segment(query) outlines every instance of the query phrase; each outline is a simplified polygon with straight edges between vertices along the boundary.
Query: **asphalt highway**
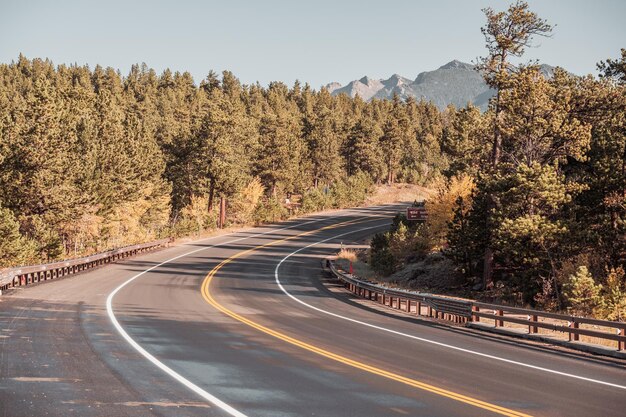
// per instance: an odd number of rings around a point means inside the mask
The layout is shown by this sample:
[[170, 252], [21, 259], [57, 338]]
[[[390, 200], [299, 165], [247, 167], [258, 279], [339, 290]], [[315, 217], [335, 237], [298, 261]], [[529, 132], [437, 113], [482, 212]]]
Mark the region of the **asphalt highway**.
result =
[[354, 297], [321, 272], [321, 259], [336, 252], [339, 245], [358, 242], [387, 227], [400, 206], [393, 205], [320, 214], [181, 245], [119, 262], [76, 276], [16, 290], [0, 297], [0, 416], [274, 416], [626, 416], [626, 365], [619, 361], [578, 355], [546, 347], [408, 317]]

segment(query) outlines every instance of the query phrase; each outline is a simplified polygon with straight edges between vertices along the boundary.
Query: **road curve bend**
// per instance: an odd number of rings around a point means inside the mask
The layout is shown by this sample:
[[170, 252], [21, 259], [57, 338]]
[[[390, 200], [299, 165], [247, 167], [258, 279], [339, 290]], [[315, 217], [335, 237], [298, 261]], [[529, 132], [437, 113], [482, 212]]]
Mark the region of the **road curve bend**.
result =
[[319, 261], [345, 243], [358, 242], [387, 227], [400, 206], [390, 205], [320, 214], [181, 245], [114, 264], [77, 276], [16, 290], [0, 298], [0, 416], [363, 416], [622, 416], [626, 407], [626, 367], [623, 362], [569, 354], [553, 349], [407, 317], [353, 297], [322, 275]]

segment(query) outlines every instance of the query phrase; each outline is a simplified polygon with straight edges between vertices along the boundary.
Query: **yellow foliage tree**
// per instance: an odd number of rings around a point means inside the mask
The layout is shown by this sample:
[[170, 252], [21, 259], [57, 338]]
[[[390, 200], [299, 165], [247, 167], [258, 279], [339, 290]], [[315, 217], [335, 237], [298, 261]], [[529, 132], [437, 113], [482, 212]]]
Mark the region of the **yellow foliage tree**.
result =
[[424, 239], [423, 246], [430, 248], [430, 250], [438, 250], [442, 249], [446, 246], [448, 229], [448, 224], [453, 220], [454, 214], [455, 203], [459, 197], [468, 200], [474, 188], [474, 181], [472, 177], [466, 174], [459, 176], [455, 176], [445, 183], [438, 187], [437, 191], [434, 196], [429, 199], [426, 204], [426, 208], [428, 213], [428, 218], [421, 234], [421, 239]]
[[253, 223], [255, 211], [259, 202], [265, 191], [265, 189], [259, 177], [254, 177], [235, 197], [229, 206], [230, 210], [229, 217], [233, 222], [240, 224], [248, 224]]

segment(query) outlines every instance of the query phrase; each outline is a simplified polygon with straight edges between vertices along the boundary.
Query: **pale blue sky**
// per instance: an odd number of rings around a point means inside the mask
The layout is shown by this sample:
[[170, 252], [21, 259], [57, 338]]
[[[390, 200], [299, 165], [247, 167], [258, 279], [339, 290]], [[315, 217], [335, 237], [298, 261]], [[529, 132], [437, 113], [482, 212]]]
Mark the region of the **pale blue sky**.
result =
[[[453, 59], [469, 62], [486, 53], [480, 28], [486, 19], [480, 9], [486, 6], [504, 10], [510, 2], [490, 0], [368, 1], [225, 0], [221, 1], [148, 0], [52, 1], [0, 0], [0, 62], [12, 62], [20, 52], [29, 57], [48, 57], [55, 63], [72, 63], [111, 66], [126, 73], [132, 63], [143, 62], [160, 72], [165, 68], [190, 71], [198, 83], [212, 69], [218, 71], [229, 69], [245, 83], [279, 80], [291, 84], [296, 78], [316, 88], [331, 81], [347, 82], [365, 75], [385, 79], [395, 72], [412, 79], [421, 71], [434, 69]], [[559, 65], [576, 74], [596, 73], [595, 65], [599, 60], [618, 56], [620, 47], [626, 47], [626, 0], [530, 0], [531, 9], [556, 26], [553, 38], [539, 40], [541, 47], [527, 51], [527, 56], [554, 65]]]

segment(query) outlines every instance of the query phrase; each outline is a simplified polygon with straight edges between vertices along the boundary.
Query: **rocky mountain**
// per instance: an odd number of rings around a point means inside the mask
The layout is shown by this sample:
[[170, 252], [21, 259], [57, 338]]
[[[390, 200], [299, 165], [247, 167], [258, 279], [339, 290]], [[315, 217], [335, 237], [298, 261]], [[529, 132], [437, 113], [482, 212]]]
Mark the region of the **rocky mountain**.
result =
[[352, 97], [359, 96], [364, 100], [368, 101], [375, 96], [377, 92], [384, 88], [384, 83], [380, 80], [375, 80], [366, 76], [360, 79], [350, 82], [346, 86], [334, 89], [331, 94], [336, 95], [344, 93]]
[[[441, 109], [450, 104], [463, 108], [469, 102], [486, 111], [489, 99], [495, 93], [485, 83], [481, 75], [475, 70], [473, 65], [454, 60], [435, 70], [420, 73], [414, 81], [396, 74], [385, 80], [372, 79], [366, 76], [358, 80], [353, 81], [342, 87], [339, 83], [329, 83], [326, 87], [333, 96], [344, 93], [352, 97], [358, 96], [367, 101], [373, 98], [380, 99], [391, 99], [395, 93], [402, 98], [413, 97], [418, 100], [423, 99], [431, 102]], [[541, 70], [548, 77], [552, 76], [554, 68], [548, 65], [542, 65]]]

